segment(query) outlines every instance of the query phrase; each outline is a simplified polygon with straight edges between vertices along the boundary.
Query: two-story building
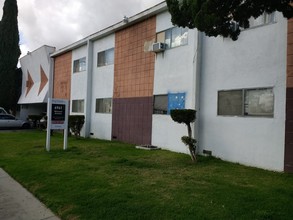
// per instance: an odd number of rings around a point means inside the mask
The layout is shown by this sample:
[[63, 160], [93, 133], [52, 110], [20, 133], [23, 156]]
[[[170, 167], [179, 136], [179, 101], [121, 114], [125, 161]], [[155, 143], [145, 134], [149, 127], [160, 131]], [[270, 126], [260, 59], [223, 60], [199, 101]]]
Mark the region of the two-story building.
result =
[[48, 96], [70, 100], [70, 114], [86, 115], [83, 136], [88, 137], [122, 141], [140, 145], [154, 145], [176, 152], [188, 153], [187, 149], [181, 141], [181, 136], [186, 135], [187, 131], [186, 126], [173, 122], [169, 114], [171, 109], [197, 109], [197, 120], [194, 126], [194, 135], [198, 142], [197, 151], [202, 154], [204, 152], [229, 161], [276, 171], [293, 171], [293, 156], [291, 116], [291, 93], [292, 39], [292, 25], [279, 13], [265, 14], [257, 19], [251, 19], [251, 28], [244, 30], [236, 42], [222, 37], [210, 38], [197, 31], [173, 26], [165, 1], [155, 6], [122, 21], [52, 53], [51, 74], [51, 85]]

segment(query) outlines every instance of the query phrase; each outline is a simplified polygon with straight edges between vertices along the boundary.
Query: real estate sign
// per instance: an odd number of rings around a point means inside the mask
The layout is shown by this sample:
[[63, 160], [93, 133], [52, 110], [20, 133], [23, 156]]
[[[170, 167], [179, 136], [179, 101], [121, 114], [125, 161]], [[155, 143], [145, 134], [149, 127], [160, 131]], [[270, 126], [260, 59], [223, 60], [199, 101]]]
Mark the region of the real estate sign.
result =
[[50, 149], [50, 140], [51, 130], [64, 130], [64, 150], [67, 149], [67, 144], [68, 136], [67, 138], [68, 132], [68, 100], [58, 99], [54, 99], [48, 98], [48, 103], [47, 112], [48, 116], [47, 127], [47, 133], [46, 148], [48, 152]]
[[52, 100], [52, 106], [51, 123], [51, 129], [54, 130], [65, 129], [65, 125], [67, 102], [66, 100]]

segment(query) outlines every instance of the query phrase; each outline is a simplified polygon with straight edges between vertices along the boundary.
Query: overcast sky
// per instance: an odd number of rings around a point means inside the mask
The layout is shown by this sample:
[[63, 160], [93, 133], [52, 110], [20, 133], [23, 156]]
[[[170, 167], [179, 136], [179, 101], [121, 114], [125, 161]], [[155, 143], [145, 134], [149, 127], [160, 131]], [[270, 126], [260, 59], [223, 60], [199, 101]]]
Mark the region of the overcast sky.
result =
[[[32, 51], [43, 45], [55, 46], [58, 49], [62, 48], [80, 39], [98, 31], [122, 20], [124, 15], [129, 17], [138, 13], [163, 1], [164, 0], [18, 0], [18, 22], [21, 39], [20, 45], [22, 52], [21, 56], [25, 55], [28, 51]], [[0, 20], [2, 17], [4, 0], [0, 0]]]

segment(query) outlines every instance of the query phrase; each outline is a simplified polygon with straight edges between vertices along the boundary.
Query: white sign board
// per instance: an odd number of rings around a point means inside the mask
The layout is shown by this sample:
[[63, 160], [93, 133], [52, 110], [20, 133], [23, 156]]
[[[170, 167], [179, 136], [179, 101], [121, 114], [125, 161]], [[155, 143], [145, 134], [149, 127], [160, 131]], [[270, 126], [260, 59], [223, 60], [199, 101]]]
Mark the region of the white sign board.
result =
[[47, 125], [47, 136], [46, 147], [47, 151], [50, 151], [50, 142], [51, 130], [64, 130], [64, 150], [68, 149], [67, 148], [68, 132], [68, 100], [58, 99], [54, 99], [48, 98], [48, 103], [47, 112], [48, 116]]

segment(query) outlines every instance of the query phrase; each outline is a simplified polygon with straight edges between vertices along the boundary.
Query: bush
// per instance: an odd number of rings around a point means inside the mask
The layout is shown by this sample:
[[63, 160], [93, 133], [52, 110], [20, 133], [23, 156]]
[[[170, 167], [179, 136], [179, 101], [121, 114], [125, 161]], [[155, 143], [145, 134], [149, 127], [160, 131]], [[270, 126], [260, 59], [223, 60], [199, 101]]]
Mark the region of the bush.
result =
[[85, 121], [85, 116], [81, 115], [71, 115], [69, 116], [68, 127], [69, 125], [69, 130], [73, 132], [76, 138], [79, 138], [80, 136], [80, 132], [82, 128]]
[[196, 162], [196, 141], [193, 137], [192, 139], [192, 131], [191, 126], [190, 124], [195, 121], [196, 117], [196, 111], [192, 109], [173, 109], [175, 110], [171, 110], [170, 115], [171, 113], [171, 118], [176, 122], [182, 124], [182, 123], [186, 124], [188, 131], [188, 136], [183, 136], [181, 139], [183, 143], [189, 147], [190, 154], [193, 161]]
[[39, 123], [42, 117], [42, 115], [28, 115], [28, 120], [32, 122], [33, 123], [33, 127], [37, 127], [37, 126]]

